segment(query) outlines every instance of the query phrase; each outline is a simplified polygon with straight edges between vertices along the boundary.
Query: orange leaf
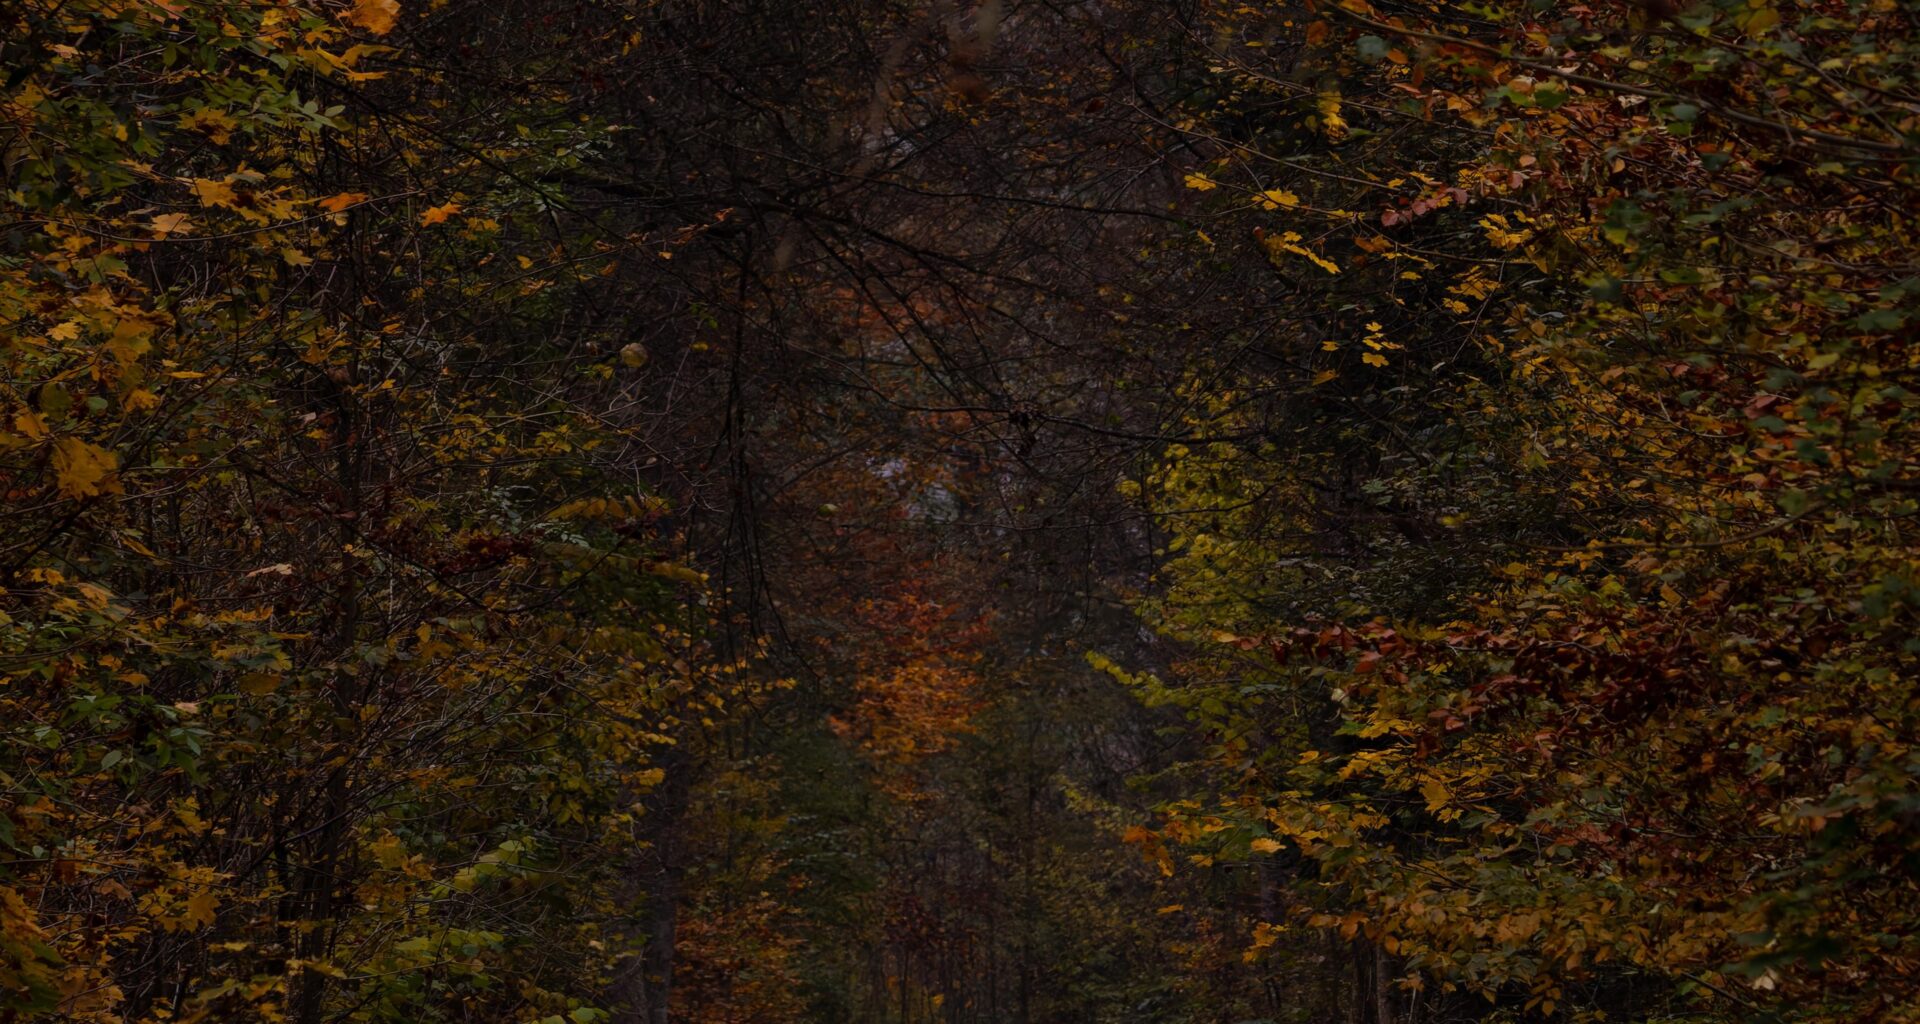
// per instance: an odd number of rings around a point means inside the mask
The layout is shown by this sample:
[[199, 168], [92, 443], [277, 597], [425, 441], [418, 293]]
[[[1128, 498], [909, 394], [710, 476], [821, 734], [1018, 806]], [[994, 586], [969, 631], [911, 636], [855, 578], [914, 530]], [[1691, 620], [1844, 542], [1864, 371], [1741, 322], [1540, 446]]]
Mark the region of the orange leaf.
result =
[[395, 26], [399, 12], [398, 0], [354, 0], [354, 7], [346, 16], [347, 21], [377, 35], [389, 32]]

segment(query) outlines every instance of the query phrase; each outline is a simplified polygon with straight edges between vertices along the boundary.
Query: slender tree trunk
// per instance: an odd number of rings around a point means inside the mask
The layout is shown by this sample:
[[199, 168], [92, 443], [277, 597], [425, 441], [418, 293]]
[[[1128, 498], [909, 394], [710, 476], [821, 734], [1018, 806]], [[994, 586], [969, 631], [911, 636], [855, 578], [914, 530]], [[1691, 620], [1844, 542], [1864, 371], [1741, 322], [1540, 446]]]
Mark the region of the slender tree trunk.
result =
[[[358, 710], [371, 683], [346, 672], [337, 672], [331, 685], [334, 719], [330, 734], [334, 757], [341, 761], [328, 771], [318, 809], [319, 823], [299, 874], [305, 929], [296, 946], [301, 960], [324, 961], [331, 953], [332, 923], [337, 915], [350, 810], [349, 769], [345, 756], [353, 744], [358, 728]], [[357, 521], [362, 511], [361, 478], [365, 460], [365, 440], [355, 440], [365, 427], [345, 395], [335, 398], [340, 419], [337, 479], [343, 507]], [[352, 650], [362, 618], [362, 597], [353, 565], [344, 565], [335, 599], [334, 657], [342, 657]], [[310, 967], [301, 973], [291, 999], [295, 1024], [322, 1024], [328, 976]], [[343, 518], [336, 525], [335, 548], [344, 553], [355, 539], [353, 530]]]
[[1389, 969], [1384, 949], [1376, 944], [1374, 950], [1372, 971], [1373, 975], [1375, 1004], [1375, 1019], [1378, 1024], [1393, 1024], [1396, 1018], [1394, 1013]]
[[639, 906], [631, 935], [640, 941], [640, 949], [625, 960], [608, 989], [615, 1024], [668, 1024], [677, 932], [677, 918], [685, 869], [684, 826], [691, 791], [690, 766], [684, 757], [668, 755], [659, 766], [666, 774], [662, 784], [646, 799], [646, 841], [631, 860], [630, 899]]

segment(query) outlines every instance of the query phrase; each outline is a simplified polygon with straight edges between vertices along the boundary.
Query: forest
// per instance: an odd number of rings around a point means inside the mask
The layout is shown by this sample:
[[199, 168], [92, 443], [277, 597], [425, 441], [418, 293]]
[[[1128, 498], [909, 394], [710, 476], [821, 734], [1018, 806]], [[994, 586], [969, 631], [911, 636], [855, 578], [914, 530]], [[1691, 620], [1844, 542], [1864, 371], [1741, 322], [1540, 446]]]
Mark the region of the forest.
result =
[[1920, 51], [1919, 0], [0, 0], [0, 1024], [1920, 1024]]

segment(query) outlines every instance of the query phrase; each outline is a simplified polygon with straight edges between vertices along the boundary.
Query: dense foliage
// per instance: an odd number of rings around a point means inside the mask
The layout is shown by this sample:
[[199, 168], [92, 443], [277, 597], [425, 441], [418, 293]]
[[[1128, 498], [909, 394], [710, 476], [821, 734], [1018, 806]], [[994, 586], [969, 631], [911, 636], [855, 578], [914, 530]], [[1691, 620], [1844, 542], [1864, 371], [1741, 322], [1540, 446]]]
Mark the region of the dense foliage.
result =
[[1920, 352], [1920, 8], [1895, 0], [1602, 0], [1592, 3], [570, 0], [20, 0], [0, 9], [0, 1019], [123, 1024], [193, 1021], [581, 1023], [1701, 1021], [1920, 1022]]

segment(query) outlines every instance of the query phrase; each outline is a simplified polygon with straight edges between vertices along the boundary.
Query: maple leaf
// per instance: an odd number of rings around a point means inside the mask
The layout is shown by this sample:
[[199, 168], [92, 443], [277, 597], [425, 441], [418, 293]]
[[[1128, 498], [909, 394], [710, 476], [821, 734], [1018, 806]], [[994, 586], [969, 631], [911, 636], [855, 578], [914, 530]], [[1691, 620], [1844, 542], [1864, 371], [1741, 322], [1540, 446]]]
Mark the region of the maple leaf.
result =
[[152, 219], [151, 226], [155, 239], [164, 239], [174, 234], [186, 234], [190, 223], [190, 216], [185, 213], [171, 213], [157, 216]]
[[192, 186], [203, 206], [234, 206], [237, 197], [229, 181], [197, 178], [192, 180]]
[[341, 213], [365, 201], [370, 197], [365, 194], [352, 192], [343, 192], [317, 200], [318, 205], [323, 209], [331, 213]]
[[113, 331], [104, 348], [123, 364], [130, 363], [151, 350], [152, 327], [139, 319], [125, 318], [115, 324]]
[[216, 921], [219, 898], [214, 892], [204, 889], [187, 898], [185, 911], [182, 916], [186, 925], [193, 927], [203, 927], [212, 925]]
[[55, 442], [52, 459], [58, 489], [62, 496], [77, 499], [122, 492], [116, 475], [118, 460], [114, 453], [76, 438], [63, 438]]
[[345, 20], [376, 35], [382, 35], [391, 31], [396, 24], [400, 9], [397, 0], [355, 0], [353, 8], [345, 15]]
[[238, 126], [238, 122], [224, 111], [214, 107], [204, 107], [181, 117], [179, 124], [182, 129], [195, 129], [205, 132], [213, 143], [224, 145], [230, 141], [233, 130]]
[[420, 224], [427, 226], [441, 224], [463, 209], [462, 203], [454, 202], [447, 203], [427, 210], [420, 217]]

